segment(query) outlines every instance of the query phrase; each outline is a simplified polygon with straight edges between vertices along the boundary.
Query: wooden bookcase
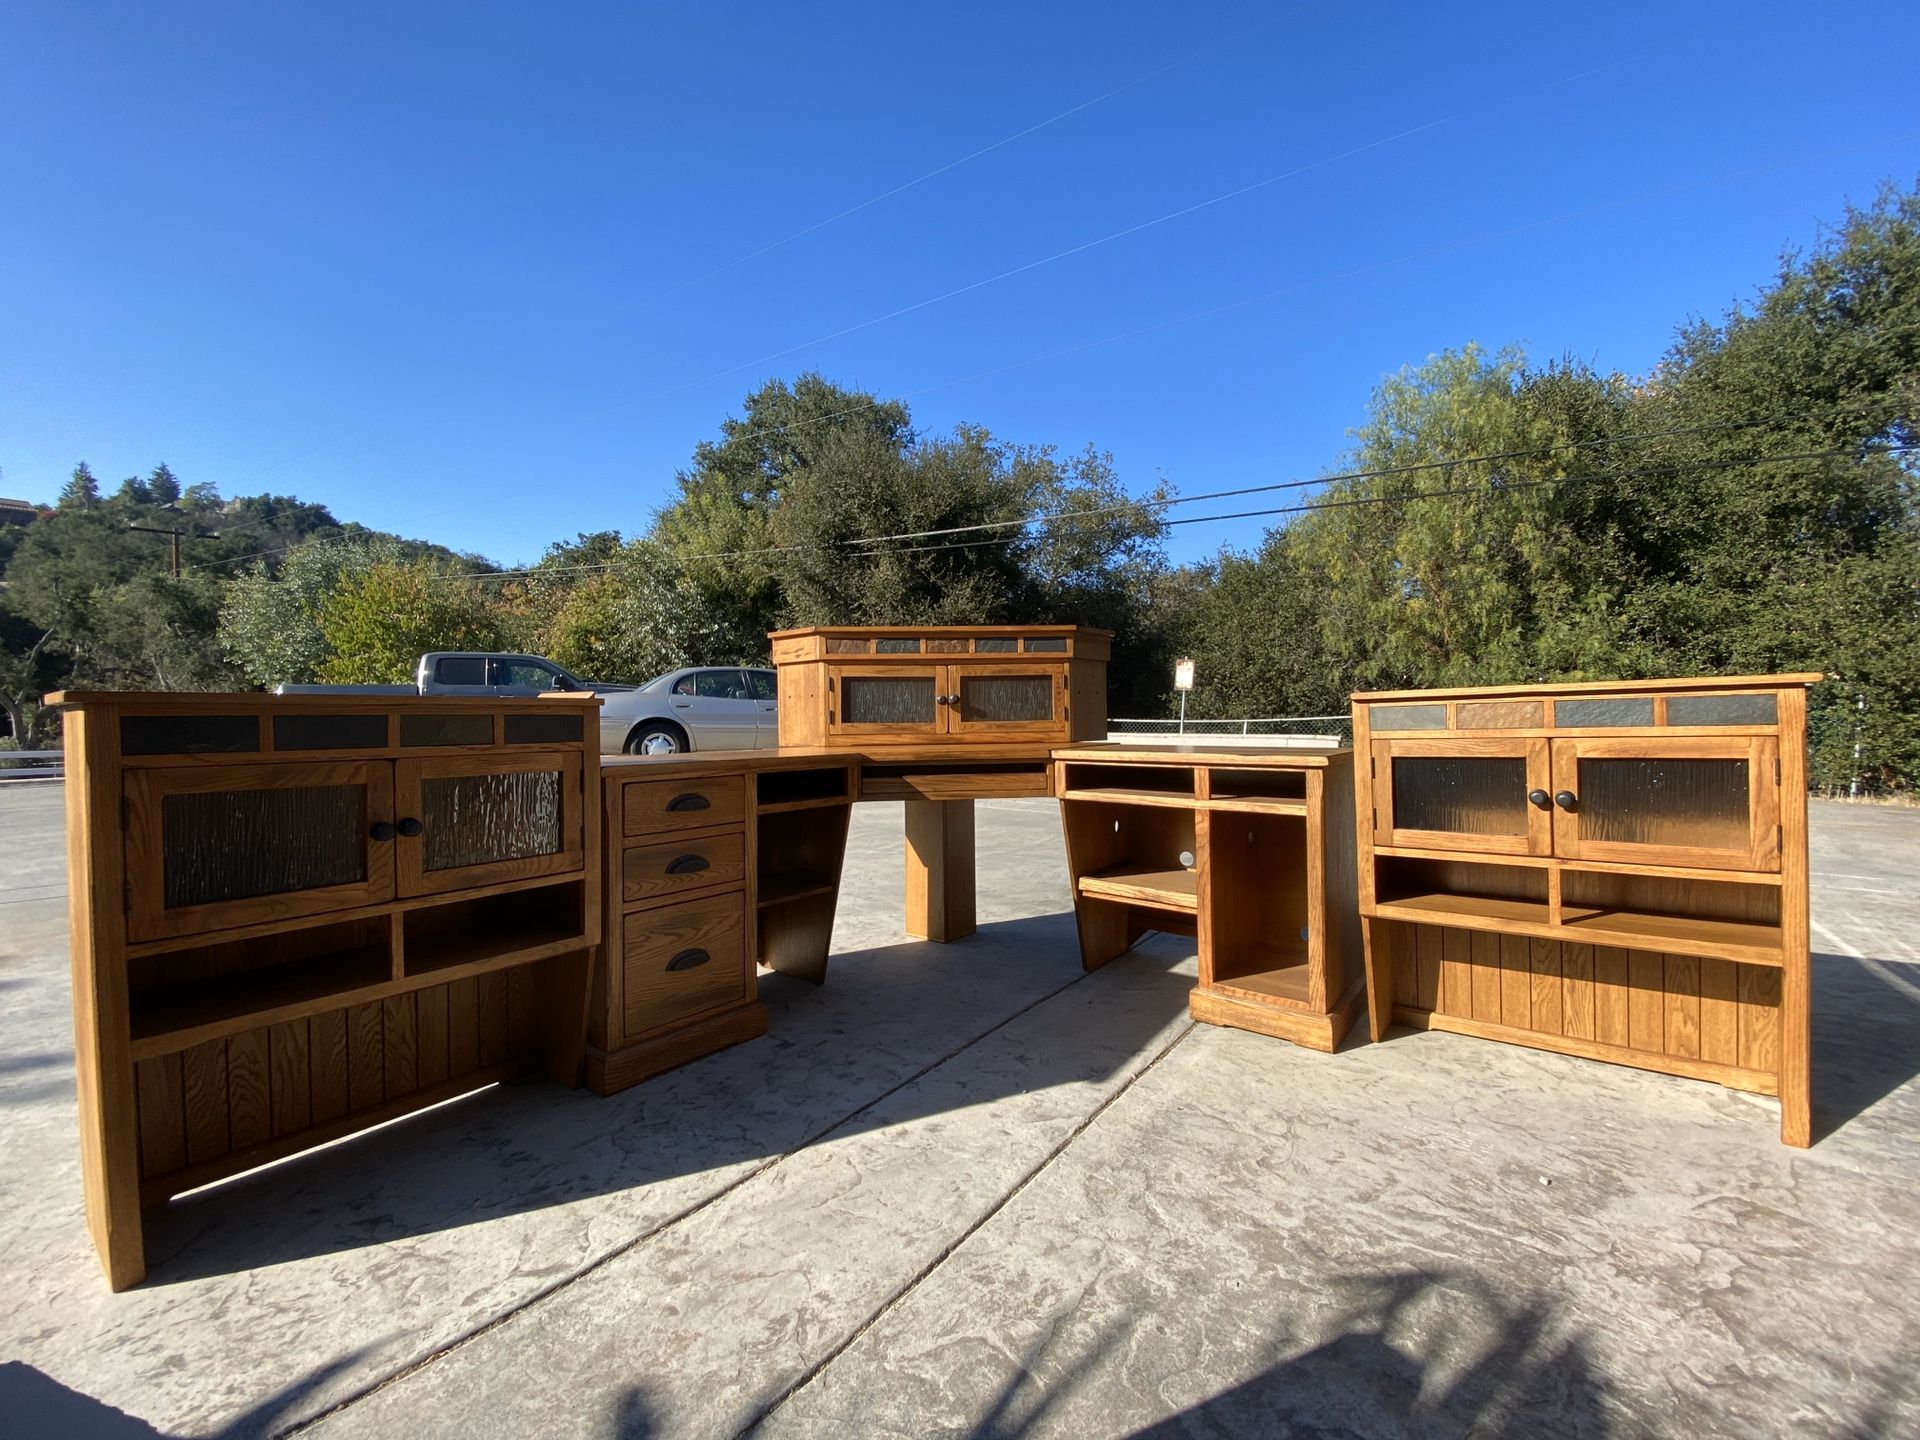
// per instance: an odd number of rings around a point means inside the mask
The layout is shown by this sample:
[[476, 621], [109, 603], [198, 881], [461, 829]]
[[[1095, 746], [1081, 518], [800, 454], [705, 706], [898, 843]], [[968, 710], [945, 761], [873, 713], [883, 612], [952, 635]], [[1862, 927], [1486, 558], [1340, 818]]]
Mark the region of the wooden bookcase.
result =
[[1362, 915], [1366, 916], [1372, 1037], [1381, 1039], [1390, 1023], [1454, 1031], [1670, 1073], [1780, 1097], [1784, 1143], [1810, 1144], [1808, 889], [1804, 761], [1806, 690], [1818, 674], [1356, 694], [1353, 698]]
[[1056, 745], [1104, 739], [1110, 632], [1071, 625], [816, 627], [772, 633], [771, 656], [778, 673], [779, 740], [783, 747], [827, 747], [860, 757], [860, 799], [906, 801], [907, 933], [943, 943], [963, 938], [976, 930], [974, 799], [1050, 795], [1049, 754]]
[[599, 938], [597, 698], [573, 695], [520, 700], [114, 693], [50, 695], [65, 712], [67, 834], [79, 1117], [87, 1219], [112, 1287], [122, 1290], [145, 1277], [142, 1207], [540, 1065], [561, 1082], [576, 1084], [582, 1057], [591, 948]]
[[852, 759], [841, 752], [782, 750], [687, 756], [608, 758], [603, 774], [606, 845], [606, 940], [596, 961], [586, 1063], [588, 1087], [607, 1095], [709, 1053], [766, 1033], [765, 1007], [757, 998], [756, 963], [817, 982], [824, 978], [857, 771]]
[[1201, 976], [1188, 1004], [1196, 1020], [1248, 1029], [1323, 1051], [1335, 1049], [1352, 1024], [1364, 983], [1355, 889], [1351, 752], [1198, 743], [1178, 745], [1105, 744], [1064, 748], [1053, 755], [1084, 967], [1093, 969], [1131, 948], [1149, 929], [1196, 936]]

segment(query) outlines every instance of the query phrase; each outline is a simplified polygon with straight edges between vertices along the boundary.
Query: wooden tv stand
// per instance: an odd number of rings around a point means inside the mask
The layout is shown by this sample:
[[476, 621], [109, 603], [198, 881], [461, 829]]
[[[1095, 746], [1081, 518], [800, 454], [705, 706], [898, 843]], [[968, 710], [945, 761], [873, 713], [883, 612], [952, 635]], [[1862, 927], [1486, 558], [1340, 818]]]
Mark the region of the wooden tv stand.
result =
[[1353, 1022], [1364, 983], [1354, 881], [1354, 837], [1351, 818], [1352, 756], [1347, 750], [1286, 749], [1197, 742], [1076, 746], [1054, 751], [1055, 788], [1061, 803], [1083, 965], [1092, 970], [1130, 948], [1150, 929], [1198, 937], [1200, 977], [1188, 1005], [1196, 1020], [1248, 1029], [1323, 1051], [1335, 1050]]

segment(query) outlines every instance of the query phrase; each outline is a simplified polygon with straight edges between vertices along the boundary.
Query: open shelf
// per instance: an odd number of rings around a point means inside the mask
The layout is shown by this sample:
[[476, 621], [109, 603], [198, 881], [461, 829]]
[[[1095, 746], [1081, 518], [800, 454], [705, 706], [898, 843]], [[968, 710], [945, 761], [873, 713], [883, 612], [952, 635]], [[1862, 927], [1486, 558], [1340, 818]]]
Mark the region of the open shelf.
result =
[[1079, 883], [1080, 893], [1085, 896], [1192, 914], [1198, 912], [1197, 877], [1193, 871], [1184, 869], [1164, 869], [1141, 865], [1119, 865], [1082, 877]]
[[864, 800], [936, 800], [981, 798], [1043, 797], [1049, 793], [1047, 763], [1039, 762], [887, 764], [866, 764], [861, 767], [860, 798]]
[[839, 883], [848, 817], [846, 806], [831, 811], [763, 812], [758, 825], [757, 852], [757, 908], [763, 910], [825, 895], [829, 908]]
[[312, 956], [244, 972], [214, 975], [132, 996], [132, 1040], [138, 1054], [160, 1054], [274, 1021], [285, 1010], [308, 1010], [316, 1000], [338, 999], [341, 1003], [395, 978], [391, 946], [383, 943]]
[[850, 802], [847, 766], [762, 771], [757, 777], [757, 804], [762, 813], [778, 810], [808, 808], [820, 805]]
[[1288, 945], [1272, 942], [1255, 942], [1227, 960], [1224, 969], [1220, 958], [1215, 959], [1213, 984], [1217, 987], [1244, 992], [1261, 1000], [1304, 1006], [1309, 1003], [1309, 956], [1305, 945]]
[[1197, 804], [1194, 771], [1189, 766], [1127, 765], [1103, 765], [1074, 762], [1065, 766], [1063, 798], [1114, 803], [1191, 807]]
[[1586, 942], [1655, 951], [1675, 950], [1689, 954], [1702, 954], [1777, 967], [1783, 964], [1783, 937], [1779, 925], [1622, 910], [1565, 906], [1562, 912], [1562, 928], [1570, 937]]
[[1376, 907], [1382, 916], [1422, 923], [1494, 930], [1503, 930], [1515, 925], [1532, 926], [1544, 931], [1551, 929], [1551, 911], [1546, 901], [1437, 891], [1399, 895], [1379, 901]]
[[1210, 793], [1213, 800], [1288, 800], [1304, 802], [1306, 798], [1306, 772], [1298, 770], [1237, 770], [1214, 768], [1210, 775]]
[[576, 881], [539, 889], [461, 900], [409, 911], [404, 914], [404, 965], [407, 976], [431, 975], [496, 960], [533, 958], [529, 952], [558, 953], [585, 946], [584, 882]]
[[810, 872], [775, 874], [763, 872], [759, 878], [757, 907], [762, 909], [785, 904], [821, 895], [832, 895], [838, 887], [835, 880]]

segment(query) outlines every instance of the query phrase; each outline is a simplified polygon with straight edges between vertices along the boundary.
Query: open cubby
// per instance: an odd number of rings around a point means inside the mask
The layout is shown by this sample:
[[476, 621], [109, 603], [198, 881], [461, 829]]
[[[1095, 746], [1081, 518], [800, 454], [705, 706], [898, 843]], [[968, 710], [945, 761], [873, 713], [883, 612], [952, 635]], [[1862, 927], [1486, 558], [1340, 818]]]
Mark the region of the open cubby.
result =
[[[1649, 949], [1690, 943], [1767, 952], [1777, 951], [1781, 944], [1781, 888], [1777, 885], [1625, 873], [1596, 873], [1567, 870], [1562, 875], [1562, 923], [1573, 930], [1642, 938]], [[1750, 956], [1766, 964], [1770, 954]]]
[[577, 880], [552, 885], [446, 902], [404, 912], [404, 961], [406, 975], [424, 975], [572, 942], [586, 943], [585, 882]]
[[1198, 909], [1195, 811], [1091, 802], [1071, 802], [1066, 808], [1069, 845], [1082, 896], [1191, 914]]
[[1117, 800], [1138, 800], [1149, 803], [1158, 800], [1192, 800], [1196, 794], [1194, 770], [1186, 766], [1136, 765], [1109, 765], [1068, 763], [1065, 775], [1065, 793], [1069, 796], [1086, 793]]
[[171, 1034], [200, 1033], [231, 1020], [240, 1029], [259, 1013], [386, 983], [392, 979], [391, 921], [385, 915], [298, 928], [275, 936], [269, 948], [256, 939], [233, 940], [129, 959], [128, 968], [132, 1038], [137, 1042], [159, 1040]]
[[[1286, 1003], [1304, 1005], [1309, 1002], [1310, 980], [1307, 820], [1302, 816], [1215, 812], [1208, 814], [1209, 906], [1214, 921], [1208, 968], [1202, 983], [1229, 986]], [[1327, 988], [1339, 991], [1338, 977], [1329, 977]]]
[[1270, 799], [1304, 801], [1306, 797], [1306, 773], [1302, 771], [1272, 770], [1233, 770], [1216, 768], [1211, 771], [1211, 797], [1216, 800], [1266, 800]]
[[1048, 764], [1044, 761], [1003, 761], [980, 763], [942, 763], [897, 764], [865, 764], [861, 767], [860, 794], [861, 800], [970, 799], [986, 795], [1042, 797], [1048, 793]]
[[848, 771], [844, 765], [820, 768], [762, 771], [757, 778], [757, 803], [761, 806], [784, 805], [820, 801], [848, 801]]
[[1449, 918], [1465, 924], [1476, 920], [1550, 924], [1549, 873], [1544, 867], [1466, 861], [1382, 857], [1379, 861], [1375, 900], [1381, 906], [1399, 906], [1429, 912], [1437, 923], [1446, 923]]
[[839, 883], [848, 819], [846, 807], [765, 815], [758, 820], [758, 906], [763, 910], [812, 897], [826, 896], [829, 910]]

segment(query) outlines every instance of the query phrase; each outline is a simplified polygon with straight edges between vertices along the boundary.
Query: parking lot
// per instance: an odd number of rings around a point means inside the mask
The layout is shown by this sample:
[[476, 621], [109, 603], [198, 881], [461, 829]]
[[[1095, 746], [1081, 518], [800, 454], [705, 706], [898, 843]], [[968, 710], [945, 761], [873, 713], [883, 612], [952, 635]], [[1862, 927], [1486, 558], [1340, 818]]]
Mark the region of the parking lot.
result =
[[0, 786], [0, 1197], [8, 1237], [0, 1259], [0, 1431], [28, 1436], [611, 1436], [1598, 1435], [1911, 1435], [1920, 1432], [1920, 1143], [1920, 809], [1812, 805], [1815, 1146], [1782, 1148], [1772, 1101], [1695, 1082], [1433, 1032], [1323, 1054], [1188, 1021], [1193, 942], [1161, 936], [1091, 976], [1078, 967], [1057, 808], [1044, 801], [983, 802], [979, 809], [980, 934], [945, 947], [902, 934], [900, 806], [856, 806], [828, 983], [764, 976], [770, 1034], [607, 1100], [536, 1081], [503, 1086], [179, 1200], [149, 1218], [150, 1280], [117, 1297], [107, 1291], [80, 1218], [59, 784]]

